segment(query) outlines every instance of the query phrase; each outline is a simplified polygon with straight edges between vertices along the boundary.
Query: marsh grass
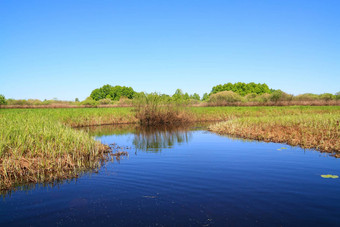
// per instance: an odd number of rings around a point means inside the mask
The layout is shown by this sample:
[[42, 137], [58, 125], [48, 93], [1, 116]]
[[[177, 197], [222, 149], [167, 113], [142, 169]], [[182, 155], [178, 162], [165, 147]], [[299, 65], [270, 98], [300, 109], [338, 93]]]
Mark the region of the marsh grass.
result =
[[[340, 152], [340, 128], [339, 124], [340, 116], [340, 112], [335, 112], [333, 113], [316, 113], [312, 114], [304, 113], [296, 115], [282, 115], [272, 116], [250, 117], [243, 117], [215, 124], [209, 127], [211, 131], [221, 134], [226, 134], [244, 138], [270, 142], [286, 143], [294, 146], [298, 145], [304, 148], [312, 148], [326, 152]], [[334, 155], [338, 157], [339, 153]]]
[[177, 124], [186, 122], [190, 121], [190, 112], [186, 110], [187, 108], [183, 103], [171, 101], [168, 97], [160, 95], [156, 93], [144, 94], [142, 93], [137, 96], [134, 101], [135, 115], [141, 125], [150, 125]]
[[13, 113], [1, 114], [0, 123], [0, 189], [2, 190], [26, 183], [51, 182], [62, 179], [75, 177], [83, 171], [90, 169], [95, 169], [100, 167], [102, 162], [107, 159], [106, 154], [110, 153], [111, 149], [94, 140], [85, 132], [79, 130], [75, 130], [59, 122], [48, 116], [41, 116], [37, 115], [33, 112], [27, 112], [19, 113], [15, 112]]

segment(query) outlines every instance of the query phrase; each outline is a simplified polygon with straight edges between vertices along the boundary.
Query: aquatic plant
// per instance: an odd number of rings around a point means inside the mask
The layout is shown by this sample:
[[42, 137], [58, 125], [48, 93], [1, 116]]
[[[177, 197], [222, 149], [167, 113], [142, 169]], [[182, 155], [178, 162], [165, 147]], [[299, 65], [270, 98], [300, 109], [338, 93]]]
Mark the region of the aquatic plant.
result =
[[135, 115], [141, 125], [151, 125], [170, 124], [174, 124], [186, 122], [190, 120], [189, 111], [185, 111], [185, 105], [179, 99], [177, 102], [173, 102], [169, 97], [160, 95], [156, 93], [144, 94], [146, 93], [141, 93], [136, 96], [134, 101]]
[[328, 174], [326, 175], [321, 175], [322, 178], [329, 178], [336, 179], [340, 177], [336, 175], [335, 175]]

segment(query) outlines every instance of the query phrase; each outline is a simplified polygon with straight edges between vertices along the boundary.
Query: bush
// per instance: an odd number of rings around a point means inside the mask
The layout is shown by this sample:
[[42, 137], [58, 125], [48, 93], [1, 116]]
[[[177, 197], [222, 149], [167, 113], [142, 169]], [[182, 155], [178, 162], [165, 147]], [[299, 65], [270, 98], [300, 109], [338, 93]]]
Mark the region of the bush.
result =
[[112, 103], [112, 100], [108, 98], [104, 98], [106, 99], [102, 99], [98, 101], [100, 105], [107, 105]]
[[211, 95], [208, 102], [217, 105], [224, 105], [229, 103], [233, 103], [242, 101], [243, 99], [240, 95], [234, 92], [230, 91], [224, 91], [214, 94]]
[[274, 102], [283, 101], [291, 101], [293, 99], [293, 95], [290, 95], [280, 90], [276, 90], [271, 94], [270, 99], [270, 100]]
[[335, 95], [335, 99], [338, 100], [340, 100], [340, 92], [337, 92]]
[[258, 102], [262, 103], [266, 103], [266, 102], [270, 101], [271, 95], [272, 94], [265, 93], [264, 94], [257, 96], [255, 100]]
[[132, 105], [133, 103], [134, 102], [130, 99], [124, 96], [122, 96], [119, 100], [118, 105]]
[[21, 99], [17, 100], [13, 99], [8, 99], [7, 101], [9, 102], [6, 102], [10, 105], [28, 105], [28, 104], [27, 100]]
[[333, 94], [329, 93], [325, 93], [323, 94], [322, 94], [319, 96], [321, 100], [329, 101], [336, 98], [335, 97]]
[[83, 101], [80, 103], [83, 105], [89, 105], [94, 107], [97, 106], [98, 103], [94, 100], [93, 101], [92, 97], [89, 97], [87, 98]]
[[41, 100], [37, 99], [28, 99], [27, 102], [28, 105], [42, 105], [43, 103]]
[[318, 100], [319, 98], [319, 96], [315, 94], [310, 93], [306, 93], [304, 94], [298, 95], [293, 98], [294, 100], [299, 101], [309, 101]]
[[247, 94], [245, 97], [245, 101], [250, 102], [258, 101], [255, 99], [259, 96], [255, 93], [249, 93], [251, 94]]

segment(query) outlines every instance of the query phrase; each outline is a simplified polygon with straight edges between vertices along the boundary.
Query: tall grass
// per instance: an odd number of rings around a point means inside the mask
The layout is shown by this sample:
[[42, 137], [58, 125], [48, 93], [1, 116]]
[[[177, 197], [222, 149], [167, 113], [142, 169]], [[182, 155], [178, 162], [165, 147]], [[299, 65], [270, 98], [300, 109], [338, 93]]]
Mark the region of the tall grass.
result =
[[0, 121], [0, 189], [7, 189], [19, 184], [52, 181], [65, 178], [73, 177], [83, 170], [95, 168], [99, 166], [98, 160], [101, 160], [108, 151], [107, 147], [93, 140], [87, 133], [68, 127], [46, 115], [37, 115], [33, 112], [11, 113], [1, 114]]
[[190, 120], [189, 113], [188, 111], [185, 111], [185, 107], [182, 103], [176, 102], [171, 101], [167, 96], [162, 96], [156, 93], [145, 94], [143, 93], [137, 96], [134, 101], [135, 115], [141, 125], [153, 125], [172, 124], [176, 124], [186, 122]]

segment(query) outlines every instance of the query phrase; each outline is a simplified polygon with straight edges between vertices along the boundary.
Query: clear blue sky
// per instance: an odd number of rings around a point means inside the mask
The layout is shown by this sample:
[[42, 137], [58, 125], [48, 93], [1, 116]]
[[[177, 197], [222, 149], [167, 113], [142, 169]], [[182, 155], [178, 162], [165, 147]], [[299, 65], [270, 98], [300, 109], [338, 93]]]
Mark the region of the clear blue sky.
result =
[[180, 0], [110, 1], [99, 0], [87, 1], [57, 0], [30, 1], [0, 0], [0, 92], [8, 98], [26, 98], [50, 99], [55, 97], [62, 100], [85, 99], [92, 90], [105, 84], [131, 86], [137, 91], [151, 92], [156, 91], [171, 94], [179, 87], [185, 92], [202, 94], [210, 91], [213, 86], [230, 82], [255, 82], [267, 83], [271, 88], [280, 89], [292, 94], [335, 92], [340, 91], [340, 0], [320, 0], [281, 0], [217, 1], [213, 0], [197, 1]]

